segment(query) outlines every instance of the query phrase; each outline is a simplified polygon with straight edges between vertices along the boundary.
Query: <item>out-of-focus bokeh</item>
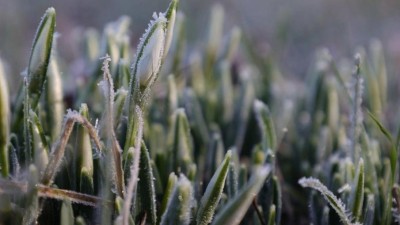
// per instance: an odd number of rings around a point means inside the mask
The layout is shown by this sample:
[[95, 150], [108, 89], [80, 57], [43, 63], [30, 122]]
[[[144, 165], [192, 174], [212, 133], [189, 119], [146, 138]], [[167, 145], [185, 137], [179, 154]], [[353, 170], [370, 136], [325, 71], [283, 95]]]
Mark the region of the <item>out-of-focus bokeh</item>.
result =
[[[389, 68], [389, 76], [396, 76], [397, 68], [392, 68], [400, 63], [400, 1], [394, 0], [351, 0], [252, 0], [248, 1], [238, 0], [223, 0], [218, 2], [223, 5], [226, 13], [225, 27], [226, 31], [235, 25], [240, 26], [245, 34], [262, 54], [273, 54], [279, 63], [280, 67], [286, 74], [301, 78], [306, 74], [307, 68], [316, 49], [320, 47], [326, 47], [330, 49], [334, 57], [351, 56], [358, 46], [368, 45], [372, 38], [377, 38], [382, 41], [387, 56]], [[62, 36], [58, 39], [60, 55], [67, 60], [72, 60], [75, 52], [81, 46], [74, 46], [74, 30], [78, 27], [93, 27], [101, 31], [105, 23], [116, 19], [121, 15], [129, 15], [132, 19], [132, 42], [135, 47], [140, 34], [144, 31], [154, 11], [163, 11], [170, 1], [164, 0], [74, 0], [62, 1], [40, 0], [31, 1], [13, 0], [0, 0], [0, 56], [10, 65], [9, 70], [15, 81], [27, 65], [33, 36], [41, 16], [48, 7], [53, 6], [57, 12], [57, 30]], [[184, 12], [187, 18], [190, 46], [203, 45], [206, 39], [210, 9], [217, 1], [205, 0], [201, 1], [191, 0], [181, 0], [180, 11]]]

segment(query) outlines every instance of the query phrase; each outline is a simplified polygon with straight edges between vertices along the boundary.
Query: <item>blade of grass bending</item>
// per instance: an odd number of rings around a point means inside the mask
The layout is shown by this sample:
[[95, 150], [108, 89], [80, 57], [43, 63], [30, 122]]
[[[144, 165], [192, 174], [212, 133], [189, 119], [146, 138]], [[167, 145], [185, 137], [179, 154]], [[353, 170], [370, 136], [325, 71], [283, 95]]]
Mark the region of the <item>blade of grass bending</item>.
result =
[[395, 181], [397, 164], [397, 155], [398, 145], [400, 142], [400, 132], [396, 138], [396, 142], [395, 144], [391, 134], [383, 125], [376, 116], [367, 110], [367, 112], [369, 116], [373, 121], [377, 127], [378, 127], [381, 132], [388, 140], [391, 144], [389, 155], [391, 167], [392, 180], [392, 184]]
[[236, 225], [240, 223], [252, 202], [254, 198], [260, 190], [266, 179], [271, 173], [271, 168], [268, 166], [264, 166], [254, 173], [249, 182], [240, 190], [238, 194], [223, 207], [220, 212], [216, 215], [212, 225], [226, 225], [224, 224]]
[[339, 217], [342, 222], [346, 225], [350, 225], [352, 224], [350, 220], [347, 215], [345, 206], [342, 201], [335, 196], [332, 192], [317, 179], [313, 178], [306, 178], [304, 177], [299, 180], [299, 184], [303, 187], [308, 187], [313, 189], [316, 190], [322, 194], [324, 198], [335, 211]]
[[225, 185], [225, 182], [229, 169], [230, 162], [232, 154], [231, 151], [228, 151], [225, 156], [223, 161], [215, 172], [209, 183], [203, 196], [201, 200], [199, 208], [197, 212], [197, 225], [205, 225], [210, 224], [215, 213], [215, 210], [219, 202], [223, 190]]
[[73, 128], [75, 123], [77, 122], [83, 125], [88, 131], [90, 136], [99, 150], [102, 150], [102, 146], [96, 130], [90, 123], [88, 120], [75, 111], [69, 111], [65, 117], [65, 121], [66, 120], [64, 125], [63, 130], [59, 139], [53, 148], [50, 158], [49, 162], [41, 178], [41, 183], [45, 185], [50, 185], [53, 181], [54, 176], [58, 171], [58, 167], [60, 166], [62, 157], [64, 156], [65, 148], [67, 144]]

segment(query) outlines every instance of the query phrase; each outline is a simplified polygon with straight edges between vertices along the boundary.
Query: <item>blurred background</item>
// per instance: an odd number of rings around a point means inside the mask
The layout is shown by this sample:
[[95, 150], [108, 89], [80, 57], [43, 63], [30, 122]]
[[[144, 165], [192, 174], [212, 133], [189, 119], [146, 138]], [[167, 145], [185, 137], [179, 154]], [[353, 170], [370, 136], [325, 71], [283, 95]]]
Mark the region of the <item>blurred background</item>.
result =
[[[241, 27], [245, 36], [252, 42], [260, 54], [268, 54], [273, 55], [285, 75], [302, 79], [306, 73], [315, 51], [318, 47], [327, 47], [332, 53], [335, 59], [345, 56], [350, 58], [358, 46], [366, 46], [374, 38], [380, 39], [387, 54], [389, 77], [397, 77], [400, 63], [400, 1], [396, 0], [296, 0], [224, 0], [218, 1], [204, 0], [200, 1], [192, 0], [181, 0], [180, 9], [187, 16], [189, 42], [188, 46], [203, 46], [207, 39], [207, 27], [211, 6], [217, 2], [223, 5], [225, 9], [225, 28], [227, 32], [236, 24]], [[71, 0], [65, 1], [43, 0], [28, 1], [16, 0], [0, 0], [0, 57], [10, 65], [8, 69], [13, 83], [20, 81], [20, 74], [27, 66], [33, 37], [40, 18], [48, 7], [53, 6], [57, 12], [57, 30], [61, 35], [58, 41], [60, 56], [68, 61], [73, 60], [80, 47], [75, 44], [74, 39], [75, 29], [81, 27], [94, 27], [101, 32], [105, 23], [116, 20], [122, 15], [127, 15], [132, 18], [131, 35], [132, 46], [136, 46], [140, 35], [144, 32], [153, 12], [164, 11], [169, 4], [169, 0]]]

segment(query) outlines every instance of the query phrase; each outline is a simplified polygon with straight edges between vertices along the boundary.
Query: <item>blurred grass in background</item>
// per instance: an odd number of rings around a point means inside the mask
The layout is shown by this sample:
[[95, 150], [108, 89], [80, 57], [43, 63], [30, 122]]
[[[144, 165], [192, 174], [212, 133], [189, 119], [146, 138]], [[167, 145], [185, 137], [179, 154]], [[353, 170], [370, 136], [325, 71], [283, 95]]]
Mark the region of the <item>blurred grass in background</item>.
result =
[[[335, 58], [340, 56], [351, 55], [355, 48], [360, 45], [366, 45], [373, 38], [377, 38], [382, 41], [385, 51], [388, 55], [389, 74], [395, 75], [392, 71], [400, 71], [399, 68], [390, 68], [399, 65], [400, 59], [400, 27], [398, 23], [400, 19], [400, 2], [395, 0], [378, 1], [374, 0], [355, 0], [351, 1], [343, 0], [328, 1], [324, 0], [253, 0], [249, 1], [233, 0], [220, 0], [226, 11], [226, 17], [225, 30], [235, 24], [240, 25], [248, 39], [254, 43], [260, 54], [273, 55], [276, 59], [285, 75], [292, 75], [302, 80], [307, 70], [315, 50], [320, 47], [328, 47]], [[66, 60], [71, 61], [78, 55], [80, 46], [73, 46], [74, 36], [78, 34], [77, 27], [93, 27], [101, 31], [103, 24], [116, 19], [125, 14], [132, 18], [132, 43], [137, 43], [138, 36], [145, 28], [152, 12], [163, 8], [168, 4], [168, 0], [118, 0], [114, 1], [98, 0], [77, 0], [61, 1], [39, 0], [31, 2], [19, 0], [0, 0], [0, 56], [13, 68], [8, 68], [13, 77], [9, 79], [12, 91], [17, 87], [21, 79], [19, 75], [24, 69], [27, 63], [31, 44], [29, 37], [33, 37], [38, 21], [38, 17], [49, 6], [55, 7], [58, 11], [58, 17], [57, 30], [61, 35], [58, 41], [60, 52]], [[181, 2], [180, 8], [187, 16], [189, 41], [204, 47], [204, 43], [196, 43], [200, 40], [205, 40], [207, 34], [205, 26], [211, 6], [217, 1], [206, 0], [200, 1], [186, 0]]]

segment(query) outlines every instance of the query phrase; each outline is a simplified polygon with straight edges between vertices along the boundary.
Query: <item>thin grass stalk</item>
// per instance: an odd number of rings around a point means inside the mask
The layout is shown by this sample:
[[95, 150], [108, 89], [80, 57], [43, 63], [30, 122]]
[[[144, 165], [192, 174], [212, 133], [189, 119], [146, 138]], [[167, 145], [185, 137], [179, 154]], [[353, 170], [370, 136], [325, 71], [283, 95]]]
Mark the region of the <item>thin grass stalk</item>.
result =
[[71, 202], [88, 206], [96, 207], [100, 207], [104, 204], [109, 205], [113, 204], [110, 202], [108, 202], [100, 198], [95, 196], [67, 190], [55, 188], [40, 184], [36, 185], [38, 191], [39, 197], [56, 199], [58, 200], [62, 200], [67, 199]]
[[8, 154], [9, 149], [10, 127], [10, 108], [9, 99], [8, 86], [6, 80], [6, 75], [3, 66], [2, 60], [0, 58], [0, 164], [1, 172], [3, 177], [8, 177], [9, 173], [9, 152]]
[[24, 122], [23, 120], [24, 128], [24, 161], [24, 165], [27, 166], [31, 163], [32, 159], [31, 158], [32, 149], [31, 142], [31, 137], [29, 119], [29, 113], [31, 109], [30, 106], [29, 96], [28, 85], [28, 79], [24, 77], [24, 95], [23, 112]]

